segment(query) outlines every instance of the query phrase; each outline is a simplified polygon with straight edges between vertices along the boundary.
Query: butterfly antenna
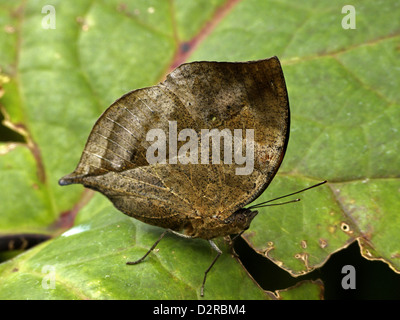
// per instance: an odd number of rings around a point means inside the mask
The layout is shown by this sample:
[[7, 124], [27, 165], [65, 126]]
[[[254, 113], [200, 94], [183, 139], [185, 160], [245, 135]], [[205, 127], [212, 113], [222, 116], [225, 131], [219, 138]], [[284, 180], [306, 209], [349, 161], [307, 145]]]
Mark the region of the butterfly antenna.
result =
[[271, 206], [275, 206], [287, 204], [300, 201], [302, 199], [298, 198], [296, 199], [284, 202], [272, 204], [257, 204], [248, 208], [249, 209], [255, 209], [263, 207]]
[[300, 193], [313, 188], [317, 187], [326, 183], [328, 181], [326, 180], [324, 181], [319, 183], [311, 186], [292, 193], [282, 196], [276, 198], [260, 203], [254, 205], [246, 208], [249, 209], [253, 209], [267, 206], [271, 206], [285, 204], [293, 202], [297, 202], [301, 200], [299, 199], [297, 199], [281, 203], [275, 204], [270, 204], [268, 205], [267, 203], [271, 202], [287, 197]]

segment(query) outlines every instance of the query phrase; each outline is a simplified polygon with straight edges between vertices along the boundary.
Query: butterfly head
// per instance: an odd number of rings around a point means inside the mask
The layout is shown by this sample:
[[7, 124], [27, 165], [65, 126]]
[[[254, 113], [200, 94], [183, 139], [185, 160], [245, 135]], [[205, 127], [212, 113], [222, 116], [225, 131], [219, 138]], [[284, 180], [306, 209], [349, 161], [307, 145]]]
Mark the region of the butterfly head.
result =
[[253, 219], [258, 213], [258, 211], [253, 210], [245, 208], [241, 208], [231, 215], [231, 216], [224, 220], [225, 223], [231, 225], [241, 231], [247, 230], [249, 227]]

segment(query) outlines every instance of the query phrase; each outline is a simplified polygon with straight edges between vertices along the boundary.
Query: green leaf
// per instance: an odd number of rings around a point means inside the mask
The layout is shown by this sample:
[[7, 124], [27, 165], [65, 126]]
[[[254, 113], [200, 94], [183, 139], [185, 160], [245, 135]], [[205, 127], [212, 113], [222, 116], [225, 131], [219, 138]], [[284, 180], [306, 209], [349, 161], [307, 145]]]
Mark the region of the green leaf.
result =
[[[308, 191], [301, 195], [301, 202], [275, 207], [258, 209], [259, 213], [249, 230], [244, 235], [246, 240], [256, 251], [272, 260], [279, 266], [289, 272], [295, 277], [309, 272], [325, 263], [329, 256], [340, 248], [349, 245], [353, 240], [354, 227], [350, 219], [344, 215], [329, 187], [324, 186], [317, 190]], [[280, 175], [274, 179], [271, 189], [265, 192], [256, 202], [261, 202], [273, 198], [272, 189], [275, 196], [304, 188], [311, 185], [313, 181], [302, 178]], [[344, 226], [349, 226], [350, 230], [344, 231]]]
[[[356, 9], [356, 29], [344, 30], [341, 25], [343, 1], [330, 2], [313, 0], [300, 3], [292, 0], [228, 0], [174, 1], [156, 0], [51, 2], [56, 10], [56, 29], [42, 29], [42, 7], [49, 4], [44, 1], [0, 1], [0, 108], [4, 125], [20, 138], [0, 137], [0, 182], [1, 190], [0, 241], [6, 236], [30, 233], [52, 235], [54, 239], [44, 243], [0, 265], [0, 298], [94, 299], [105, 298], [120, 299], [177, 298], [197, 299], [204, 272], [215, 255], [205, 240], [188, 241], [168, 235], [142, 264], [128, 267], [124, 262], [142, 256], [158, 237], [161, 230], [135, 221], [118, 212], [101, 196], [85, 192], [79, 185], [61, 189], [57, 183], [58, 179], [75, 168], [91, 128], [102, 112], [115, 100], [131, 90], [155, 84], [163, 79], [168, 70], [184, 62], [198, 60], [243, 61], [278, 56], [282, 62], [291, 106], [291, 133], [288, 149], [280, 171], [268, 189], [256, 202], [263, 201], [295, 191], [326, 179], [328, 184], [300, 195], [302, 202], [261, 209], [244, 237], [255, 250], [295, 276], [307, 273], [323, 265], [332, 254], [358, 240], [364, 258], [382, 260], [400, 274], [399, 190], [400, 136], [398, 121], [400, 117], [400, 26], [397, 1], [356, 0], [351, 3]], [[228, 251], [226, 244], [221, 241], [224, 252], [208, 276], [205, 292], [206, 298], [262, 299], [278, 297], [260, 289]], [[289, 299], [319, 298], [319, 285], [307, 283], [304, 287], [315, 288], [281, 296]], [[48, 273], [42, 272], [45, 265], [55, 267], [56, 289], [44, 289], [42, 284]]]
[[356, 222], [358, 229], [361, 236], [357, 239], [361, 247], [361, 251], [364, 257], [371, 260], [381, 260], [387, 263], [395, 272], [399, 273], [400, 267], [399, 257], [400, 255], [400, 249], [398, 243], [400, 220], [400, 216], [397, 211], [393, 209], [398, 205], [399, 199], [399, 183], [397, 179], [388, 178], [382, 179], [365, 180], [352, 183], [339, 184], [335, 192], [337, 197], [341, 203], [346, 214], [351, 220]]
[[0, 190], [9, 190], [11, 181], [13, 190], [7, 194], [7, 196], [2, 195], [2, 207], [4, 211], [0, 216], [1, 232], [10, 233], [17, 232], [21, 233], [26, 232], [40, 232], [45, 233], [48, 226], [57, 218], [58, 213], [47, 209], [51, 206], [47, 197], [46, 189], [42, 182], [38, 179], [37, 172], [36, 162], [30, 150], [25, 145], [9, 144], [0, 144], [0, 156], [2, 161], [0, 163]]
[[[199, 299], [204, 273], [216, 254], [204, 239], [186, 240], [173, 235], [168, 235], [145, 261], [137, 265], [126, 265], [127, 261], [135, 260], [143, 256], [160, 235], [163, 229], [150, 226], [129, 218], [112, 207], [107, 199], [97, 194], [88, 205], [82, 210], [77, 218], [78, 225], [70, 229], [54, 240], [46, 242], [13, 260], [3, 263], [0, 267], [0, 276], [6, 280], [0, 287], [0, 299]], [[220, 245], [225, 252], [217, 262], [215, 272], [210, 273], [206, 281], [205, 294], [206, 299], [265, 299], [269, 297], [262, 289], [258, 287], [241, 266], [227, 251], [222, 241]]]
[[[363, 2], [361, 6], [354, 2], [360, 22], [355, 31], [331, 27], [326, 31], [321, 19], [324, 15], [329, 24], [332, 19], [327, 19], [326, 14], [332, 10], [317, 10], [310, 15], [307, 22], [296, 32], [284, 54], [283, 64], [291, 103], [292, 119], [291, 135], [287, 153], [278, 176], [267, 191], [256, 201], [259, 202], [306, 187], [325, 179], [329, 181], [328, 186], [301, 195], [303, 202], [282, 208], [266, 208], [253, 223], [245, 238], [259, 252], [272, 260], [295, 276], [306, 273], [323, 264], [332, 254], [357, 239], [362, 247], [361, 253], [368, 259], [378, 259], [387, 262], [394, 271], [400, 274], [398, 213], [395, 208], [399, 203], [399, 170], [400, 158], [397, 152], [400, 135], [395, 119], [400, 116], [397, 94], [400, 76], [398, 42], [400, 25], [385, 23], [395, 9], [389, 10], [390, 3], [384, 6], [371, 2]], [[365, 18], [374, 16], [374, 12], [379, 12], [381, 28], [367, 28]], [[330, 39], [338, 39], [338, 45], [326, 44], [323, 50], [319, 46]], [[314, 26], [321, 25], [323, 32], [323, 40], [320, 28], [309, 29], [312, 20]], [[293, 43], [299, 48], [307, 51], [289, 50]], [[308, 46], [300, 46], [301, 42], [307, 42]]]
[[278, 290], [277, 293], [278, 298], [282, 300], [315, 300], [323, 298], [323, 285], [321, 281], [317, 280], [318, 281], [304, 281], [300, 282], [293, 287], [283, 290]]

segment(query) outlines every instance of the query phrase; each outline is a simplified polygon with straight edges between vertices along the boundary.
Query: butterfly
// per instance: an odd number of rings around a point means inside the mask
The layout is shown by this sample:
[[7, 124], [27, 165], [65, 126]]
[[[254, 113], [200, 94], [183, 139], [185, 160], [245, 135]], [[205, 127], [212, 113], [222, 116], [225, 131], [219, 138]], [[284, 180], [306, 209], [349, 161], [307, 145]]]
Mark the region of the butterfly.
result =
[[247, 229], [257, 213], [256, 206], [245, 208], [267, 188], [281, 165], [289, 141], [290, 117], [288, 95], [282, 69], [278, 57], [245, 62], [194, 62], [183, 64], [170, 73], [164, 81], [154, 86], [131, 91], [114, 102], [99, 118], [91, 131], [79, 162], [75, 170], [59, 180], [59, 185], [80, 184], [104, 194], [122, 212], [141, 221], [165, 229], [158, 240], [142, 258], [127, 264], [138, 264], [153, 250], [166, 233], [170, 232], [186, 238], [200, 238], [208, 240], [217, 255], [205, 273], [201, 289], [202, 297], [207, 274], [222, 252], [213, 241], [214, 238], [240, 234]]

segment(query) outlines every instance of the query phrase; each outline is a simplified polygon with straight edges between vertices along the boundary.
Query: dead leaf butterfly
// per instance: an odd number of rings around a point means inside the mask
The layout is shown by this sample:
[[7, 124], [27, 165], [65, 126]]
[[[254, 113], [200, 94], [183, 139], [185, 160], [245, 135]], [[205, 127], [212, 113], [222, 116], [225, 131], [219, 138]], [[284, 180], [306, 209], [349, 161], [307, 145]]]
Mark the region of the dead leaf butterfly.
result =
[[183, 64], [170, 73], [165, 81], [154, 86], [129, 92], [113, 103], [98, 119], [90, 134], [79, 163], [74, 172], [60, 179], [59, 184], [65, 185], [78, 183], [102, 193], [122, 212], [146, 223], [167, 229], [143, 258], [127, 264], [135, 264], [142, 261], [154, 248], [168, 231], [186, 238], [200, 238], [208, 240], [218, 254], [206, 271], [201, 289], [202, 296], [207, 274], [222, 252], [211, 239], [241, 233], [249, 227], [258, 211], [251, 210], [258, 206], [244, 208], [265, 190], [275, 175], [283, 159], [289, 139], [290, 114], [287, 90], [281, 66], [277, 56], [264, 60], [244, 62], [195, 62]]

